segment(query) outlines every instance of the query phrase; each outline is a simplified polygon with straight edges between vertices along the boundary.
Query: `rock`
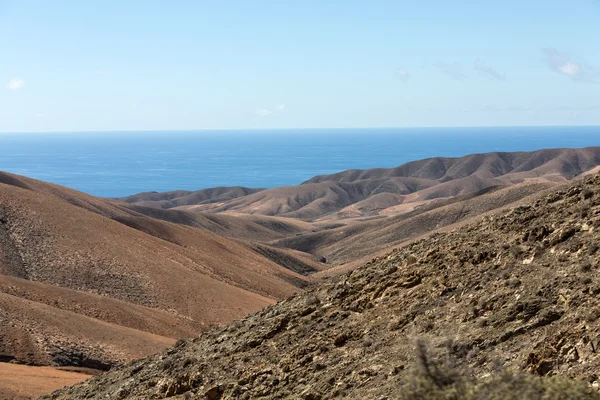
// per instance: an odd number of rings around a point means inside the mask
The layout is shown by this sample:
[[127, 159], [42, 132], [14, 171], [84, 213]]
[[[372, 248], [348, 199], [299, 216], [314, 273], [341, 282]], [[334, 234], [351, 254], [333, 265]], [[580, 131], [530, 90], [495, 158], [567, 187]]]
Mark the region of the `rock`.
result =
[[206, 399], [211, 400], [217, 400], [221, 399], [222, 394], [222, 390], [219, 386], [215, 386], [205, 392], [205, 395]]
[[411, 288], [416, 286], [420, 284], [422, 281], [421, 277], [417, 274], [413, 274], [397, 285], [400, 287], [405, 288]]
[[553, 235], [550, 241], [550, 246], [554, 246], [565, 241], [573, 236], [574, 236], [577, 231], [577, 229], [573, 227], [569, 226], [564, 228], [563, 228], [558, 231], [554, 234]]
[[416, 263], [418, 259], [414, 255], [410, 254], [406, 259], [406, 265], [408, 266], [412, 265]]
[[334, 340], [334, 344], [336, 347], [340, 347], [345, 345], [350, 338], [350, 337], [351, 336], [346, 333], [340, 333], [342, 334], [337, 335]]

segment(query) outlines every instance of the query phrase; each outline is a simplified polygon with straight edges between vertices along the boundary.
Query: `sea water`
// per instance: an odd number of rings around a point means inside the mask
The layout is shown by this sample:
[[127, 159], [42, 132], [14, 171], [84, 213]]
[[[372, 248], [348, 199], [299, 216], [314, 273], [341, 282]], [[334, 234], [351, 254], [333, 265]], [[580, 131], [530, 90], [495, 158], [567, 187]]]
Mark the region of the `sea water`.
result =
[[316, 175], [327, 174], [349, 169], [365, 169], [397, 166], [409, 161], [432, 157], [457, 157], [469, 154], [502, 151], [528, 151], [549, 148], [600, 146], [600, 127], [504, 127], [500, 128], [428, 128], [346, 129], [201, 131], [37, 133], [0, 133], [0, 171], [6, 171], [66, 186], [94, 195], [108, 197], [119, 197], [146, 191], [194, 190], [219, 186], [241, 186], [261, 188], [296, 185]]

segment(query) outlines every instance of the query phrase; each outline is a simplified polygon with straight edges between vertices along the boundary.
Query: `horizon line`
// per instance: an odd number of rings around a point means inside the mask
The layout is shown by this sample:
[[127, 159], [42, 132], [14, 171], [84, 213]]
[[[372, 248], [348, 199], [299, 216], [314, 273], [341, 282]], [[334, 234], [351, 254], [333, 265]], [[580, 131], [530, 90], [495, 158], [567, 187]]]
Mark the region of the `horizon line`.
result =
[[158, 133], [167, 132], [172, 133], [217, 132], [234, 132], [257, 131], [326, 131], [363, 130], [367, 129], [380, 130], [399, 130], [422, 129], [483, 129], [487, 128], [491, 129], [498, 128], [600, 128], [600, 125], [476, 125], [454, 126], [383, 126], [347, 127], [321, 128], [323, 127], [295, 128], [211, 128], [189, 129], [127, 129], [121, 130], [117, 129], [105, 130], [59, 130], [37, 131], [0, 131], [0, 135], [13, 134], [52, 134], [97, 133]]

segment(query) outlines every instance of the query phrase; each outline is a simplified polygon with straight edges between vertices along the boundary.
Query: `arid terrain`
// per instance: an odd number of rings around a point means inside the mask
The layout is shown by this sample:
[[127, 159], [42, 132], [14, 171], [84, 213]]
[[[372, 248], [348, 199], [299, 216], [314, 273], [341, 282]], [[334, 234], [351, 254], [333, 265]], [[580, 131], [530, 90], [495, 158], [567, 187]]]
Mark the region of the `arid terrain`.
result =
[[[474, 219], [457, 229], [436, 233], [377, 258], [327, 284], [314, 287], [224, 327], [215, 328], [192, 340], [181, 340], [173, 347], [44, 398], [57, 400], [78, 399], [257, 399], [324, 399], [343, 398], [360, 399], [477, 398], [493, 392], [504, 398], [599, 398], [593, 391], [599, 384], [600, 358], [597, 351], [600, 328], [600, 281], [597, 273], [600, 266], [600, 175], [593, 175], [545, 194], [527, 204]], [[438, 355], [455, 371], [468, 368], [475, 383], [471, 391], [462, 388], [456, 375], [442, 371], [434, 361]], [[451, 397], [418, 397], [424, 392]], [[421, 374], [429, 386], [413, 379]], [[575, 381], [561, 381], [550, 376], [571, 378]], [[416, 372], [420, 360], [422, 372]]]
[[[393, 169], [355, 170], [314, 178], [298, 186], [272, 189], [218, 188], [193, 192], [143, 193], [122, 199], [101, 199], [63, 187], [7, 173], [0, 173], [0, 362], [24, 367], [11, 372], [12, 380], [0, 378], [0, 393], [15, 392], [14, 377], [21, 373], [46, 375], [41, 387], [51, 390], [83, 378], [58, 369], [54, 387], [51, 376], [38, 367], [85, 368], [88, 373], [116, 368], [135, 359], [162, 351], [180, 338], [203, 336], [202, 349], [216, 355], [211, 339], [216, 333], [213, 327], [230, 323], [262, 309], [289, 314], [294, 323], [281, 329], [297, 326], [313, 313], [297, 317], [297, 302], [312, 301], [296, 294], [305, 290], [320, 299], [314, 305], [334, 301], [328, 297], [342, 275], [357, 271], [372, 271], [366, 264], [388, 268], [390, 256], [395, 260], [411, 248], [422, 263], [394, 263], [399, 270], [418, 273], [441, 280], [425, 255], [435, 238], [452, 238], [472, 228], [475, 236], [486, 237], [484, 222], [509, 209], [539, 204], [549, 216], [550, 205], [540, 201], [569, 182], [600, 171], [600, 147], [581, 149], [542, 150], [530, 153], [492, 153], [453, 159], [436, 158], [409, 163]], [[236, 337], [252, 335], [273, 323], [268, 311], [263, 311], [233, 325]], [[272, 357], [262, 346], [239, 349], [229, 339], [223, 346], [234, 365], [246, 370], [245, 357]], [[345, 317], [324, 325], [322, 321], [307, 327], [315, 334], [332, 327], [353, 331]], [[266, 341], [284, 349], [287, 342], [308, 343], [302, 332], [290, 331], [284, 342]], [[499, 247], [521, 227], [514, 222], [509, 233], [489, 232]], [[462, 236], [457, 238], [460, 252], [475, 244]], [[467, 269], [463, 279], [474, 281], [483, 272]], [[423, 300], [427, 315], [434, 313], [421, 292], [409, 301]], [[408, 341], [400, 350], [407, 366], [411, 356]], [[20, 389], [19, 396], [34, 396], [44, 392]], [[238, 393], [240, 398], [255, 398], [253, 390]], [[441, 338], [445, 324], [428, 336]], [[445, 253], [452, 246], [436, 239]], [[446, 319], [458, 310], [440, 311]], [[597, 195], [580, 204], [596, 204]], [[366, 330], [375, 321], [360, 320]], [[148, 398], [150, 392], [140, 392], [137, 398]], [[387, 308], [373, 318], [384, 319]], [[256, 327], [242, 332], [247, 322]], [[347, 304], [333, 307], [347, 311]], [[514, 265], [525, 262], [515, 256]], [[283, 303], [263, 309], [288, 297]], [[363, 284], [369, 288], [370, 277]], [[421, 338], [426, 331], [416, 331]]]
[[[308, 284], [307, 278], [276, 263], [247, 243], [223, 237], [204, 229], [151, 218], [110, 200], [99, 199], [65, 188], [9, 174], [0, 174], [0, 357], [2, 361], [41, 366], [74, 366], [105, 370], [128, 360], [156, 352], [174, 343], [177, 338], [195, 336], [211, 325], [223, 324], [257, 310], [295, 292]], [[294, 255], [284, 254], [291, 262]], [[283, 256], [275, 252], [269, 256]]]
[[2, 378], [2, 384], [0, 388], [0, 399], [6, 399], [23, 400], [37, 397], [50, 392], [60, 387], [74, 384], [90, 378], [91, 374], [79, 372], [73, 372], [50, 367], [39, 367], [7, 363], [0, 363], [0, 375]]
[[563, 182], [595, 167], [600, 163], [600, 147], [591, 147], [584, 149], [549, 149], [532, 152], [498, 153], [475, 154], [459, 158], [434, 158], [410, 162], [391, 169], [351, 170], [329, 175], [317, 176], [298, 186], [262, 190], [244, 189], [250, 194], [242, 195], [244, 190], [231, 187], [228, 192], [231, 200], [206, 201], [203, 191], [196, 192], [202, 200], [193, 205], [189, 194], [176, 192], [142, 194], [125, 198], [126, 202], [162, 208], [173, 208], [198, 211], [229, 212], [289, 217], [311, 221], [336, 220], [351, 217], [394, 214], [412, 210], [432, 200], [471, 194], [493, 187], [505, 186], [525, 182], [536, 183]]
[[[592, 170], [600, 165], [600, 146], [583, 149], [549, 149], [532, 152], [475, 154], [460, 158], [435, 158], [411, 162], [392, 169], [350, 170], [331, 175], [318, 176], [298, 186], [262, 190], [244, 195], [238, 187], [230, 190], [238, 196], [230, 200], [189, 204], [189, 195], [184, 194], [180, 205], [173, 206], [177, 192], [141, 194], [124, 199], [127, 203], [150, 205], [155, 208], [176, 210], [214, 221], [213, 226], [202, 222], [203, 227], [225, 236], [262, 242], [275, 247], [296, 250], [318, 259], [324, 258], [329, 266], [337, 266], [336, 270], [353, 267], [365, 262], [378, 253], [433, 231], [506, 206], [558, 185]], [[278, 231], [270, 234], [264, 233], [265, 227]], [[223, 229], [224, 226], [237, 226], [235, 229]], [[244, 220], [244, 230], [237, 228]], [[321, 274], [328, 275], [332, 273], [329, 269]]]

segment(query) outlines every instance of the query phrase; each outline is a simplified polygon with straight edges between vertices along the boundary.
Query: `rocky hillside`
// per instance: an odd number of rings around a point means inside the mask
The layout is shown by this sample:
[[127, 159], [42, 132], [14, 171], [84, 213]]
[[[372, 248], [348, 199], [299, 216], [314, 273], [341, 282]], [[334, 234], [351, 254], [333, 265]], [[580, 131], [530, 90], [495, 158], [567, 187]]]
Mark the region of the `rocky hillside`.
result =
[[[450, 232], [438, 233], [376, 259], [333, 282], [298, 294], [227, 326], [213, 329], [196, 339], [180, 341], [172, 348], [53, 394], [47, 399], [257, 399], [325, 399], [342, 398], [365, 399], [389, 399], [405, 397], [415, 370], [415, 340], [428, 343], [433, 352], [450, 355], [456, 369], [469, 368], [476, 379], [485, 382], [500, 369], [523, 370], [536, 375], [558, 375], [587, 382], [593, 387], [598, 387], [600, 320], [600, 176], [592, 176], [510, 211], [481, 219]], [[441, 388], [449, 383], [446, 379], [434, 382]], [[555, 393], [553, 398], [582, 398], [576, 395], [561, 397]]]

